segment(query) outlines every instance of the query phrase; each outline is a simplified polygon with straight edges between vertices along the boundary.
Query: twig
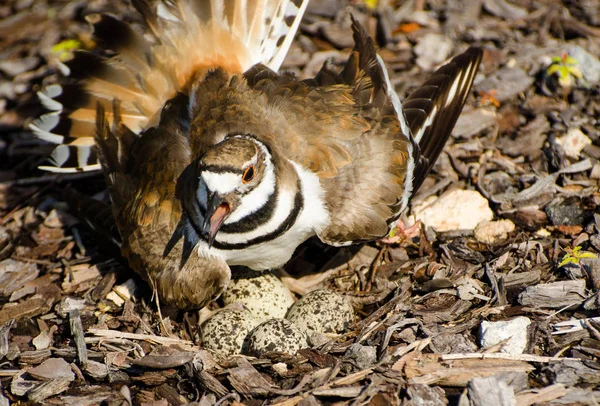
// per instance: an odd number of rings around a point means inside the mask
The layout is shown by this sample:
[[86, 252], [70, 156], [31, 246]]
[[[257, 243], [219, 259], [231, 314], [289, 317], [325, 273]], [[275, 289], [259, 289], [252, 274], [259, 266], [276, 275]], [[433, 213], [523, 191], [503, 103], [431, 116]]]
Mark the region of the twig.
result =
[[83, 329], [79, 311], [78, 309], [74, 309], [69, 312], [69, 316], [71, 332], [74, 338], [78, 357], [80, 365], [85, 368], [88, 361], [87, 347], [85, 342]]
[[494, 353], [493, 354], [487, 353], [465, 353], [463, 354], [441, 354], [440, 359], [444, 361], [467, 359], [495, 359], [517, 361], [532, 362], [547, 363], [564, 361], [566, 358], [562, 358], [547, 356], [541, 356], [530, 354], [516, 354]]
[[199, 348], [191, 341], [176, 338], [156, 336], [155, 335], [141, 334], [122, 332], [114, 330], [100, 329], [90, 328], [87, 332], [97, 336], [111, 338], [122, 338], [126, 339], [148, 341], [156, 343], [165, 345], [176, 344], [185, 345], [194, 348]]

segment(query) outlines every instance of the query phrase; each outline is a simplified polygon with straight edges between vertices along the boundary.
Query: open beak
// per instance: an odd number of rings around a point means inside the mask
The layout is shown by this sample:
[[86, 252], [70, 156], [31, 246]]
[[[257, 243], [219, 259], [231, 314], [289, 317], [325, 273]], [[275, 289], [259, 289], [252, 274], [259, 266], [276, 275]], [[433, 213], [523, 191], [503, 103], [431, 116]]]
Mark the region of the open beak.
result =
[[223, 198], [217, 193], [213, 193], [208, 200], [206, 215], [202, 227], [202, 234], [208, 237], [208, 242], [209, 248], [212, 247], [215, 237], [220, 228], [231, 209], [229, 203], [223, 201]]

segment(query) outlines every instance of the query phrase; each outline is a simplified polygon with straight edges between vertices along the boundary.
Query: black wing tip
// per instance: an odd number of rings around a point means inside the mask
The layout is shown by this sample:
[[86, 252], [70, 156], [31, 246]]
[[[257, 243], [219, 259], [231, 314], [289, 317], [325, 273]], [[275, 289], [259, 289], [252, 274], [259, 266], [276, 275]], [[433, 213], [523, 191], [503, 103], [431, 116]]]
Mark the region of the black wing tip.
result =
[[[417, 138], [418, 142], [415, 146], [414, 156], [416, 161], [415, 165], [413, 185], [413, 195], [417, 191], [442, 151], [463, 109], [465, 103], [471, 91], [473, 83], [483, 56], [484, 50], [478, 46], [472, 46], [440, 68], [418, 89], [409, 96], [403, 105], [411, 131], [417, 134], [422, 133]], [[431, 125], [423, 127], [436, 105], [441, 107], [435, 110], [437, 116]], [[460, 80], [459, 87], [452, 90], [454, 96], [450, 96], [450, 90], [458, 79]], [[450, 101], [446, 98], [452, 97]]]
[[353, 32], [353, 38], [355, 45], [354, 50], [364, 54], [366, 53], [370, 58], [374, 57], [376, 54], [376, 48], [375, 43], [371, 36], [367, 32], [361, 23], [356, 19], [351, 12], [350, 16], [352, 24], [351, 23], [351, 28]]

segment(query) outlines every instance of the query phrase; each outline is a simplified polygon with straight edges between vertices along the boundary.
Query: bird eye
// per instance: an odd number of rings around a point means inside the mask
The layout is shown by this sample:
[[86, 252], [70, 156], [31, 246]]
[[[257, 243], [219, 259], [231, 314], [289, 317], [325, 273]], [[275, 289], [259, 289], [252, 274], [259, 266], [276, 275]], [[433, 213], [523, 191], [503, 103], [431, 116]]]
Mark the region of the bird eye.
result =
[[243, 183], [248, 183], [253, 180], [253, 179], [255, 175], [254, 165], [250, 165], [244, 172], [242, 178]]

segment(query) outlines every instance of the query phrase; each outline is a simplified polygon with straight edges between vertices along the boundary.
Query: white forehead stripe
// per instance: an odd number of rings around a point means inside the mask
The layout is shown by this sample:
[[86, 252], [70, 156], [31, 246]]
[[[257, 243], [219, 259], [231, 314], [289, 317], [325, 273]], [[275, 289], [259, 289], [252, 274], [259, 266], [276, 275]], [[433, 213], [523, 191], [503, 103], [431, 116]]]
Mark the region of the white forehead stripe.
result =
[[201, 177], [210, 191], [219, 193], [220, 194], [226, 194], [230, 193], [240, 186], [241, 182], [241, 175], [237, 173], [228, 172], [220, 173], [216, 173], [208, 171], [203, 171]]

